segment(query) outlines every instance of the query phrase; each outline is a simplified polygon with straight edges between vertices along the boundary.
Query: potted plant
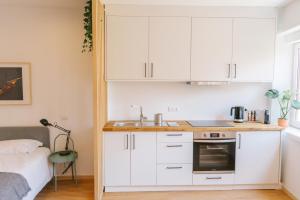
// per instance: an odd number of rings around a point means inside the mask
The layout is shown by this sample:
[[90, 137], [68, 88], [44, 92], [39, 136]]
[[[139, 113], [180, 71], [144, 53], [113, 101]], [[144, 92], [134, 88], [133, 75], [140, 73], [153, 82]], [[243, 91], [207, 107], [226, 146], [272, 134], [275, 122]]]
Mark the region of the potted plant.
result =
[[271, 89], [266, 92], [265, 95], [267, 97], [270, 99], [277, 99], [280, 107], [280, 117], [278, 120], [278, 125], [282, 127], [287, 127], [288, 125], [288, 118], [287, 118], [290, 111], [293, 108], [297, 110], [300, 109], [300, 102], [297, 100], [292, 100], [292, 98], [293, 94], [292, 94], [291, 90], [286, 90], [281, 93], [277, 90], [275, 89]]

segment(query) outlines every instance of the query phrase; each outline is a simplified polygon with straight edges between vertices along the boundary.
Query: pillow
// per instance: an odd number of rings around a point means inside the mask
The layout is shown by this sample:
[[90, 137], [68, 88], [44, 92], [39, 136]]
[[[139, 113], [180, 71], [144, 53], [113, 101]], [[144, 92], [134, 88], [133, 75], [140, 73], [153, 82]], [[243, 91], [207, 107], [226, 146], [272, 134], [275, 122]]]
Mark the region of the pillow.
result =
[[19, 139], [17, 140], [8, 140], [0, 141], [0, 154], [11, 154], [26, 153], [30, 153], [37, 149], [39, 147], [43, 146], [43, 143], [39, 141], [30, 139]]

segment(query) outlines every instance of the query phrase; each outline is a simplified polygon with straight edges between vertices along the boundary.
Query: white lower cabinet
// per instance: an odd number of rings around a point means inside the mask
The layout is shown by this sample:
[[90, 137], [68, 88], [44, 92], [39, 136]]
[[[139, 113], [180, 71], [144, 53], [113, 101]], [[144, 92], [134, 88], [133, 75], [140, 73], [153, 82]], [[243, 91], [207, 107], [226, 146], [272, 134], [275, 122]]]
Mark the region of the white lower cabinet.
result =
[[234, 184], [234, 180], [235, 176], [234, 174], [193, 174], [193, 185], [230, 185]]
[[193, 174], [193, 132], [148, 132], [106, 132], [104, 135], [104, 185], [108, 187], [137, 186], [182, 186], [195, 185], [199, 186], [228, 185], [279, 185], [280, 181], [280, 163], [281, 133], [278, 131], [255, 131], [251, 132], [237, 132], [236, 155], [236, 165], [235, 174]]
[[170, 185], [168, 186], [175, 185], [192, 185], [192, 164], [158, 164], [157, 167], [157, 184], [160, 185]]
[[148, 185], [146, 186], [156, 185], [156, 132], [148, 132], [142, 133], [138, 132], [134, 133], [126, 132], [106, 132], [104, 136], [104, 177], [105, 186], [119, 186], [142, 185]]
[[164, 133], [158, 133], [157, 138], [157, 185], [166, 185], [170, 186], [175, 185], [192, 185], [192, 179], [193, 147], [193, 132], [166, 132]]
[[148, 186], [152, 185], [156, 185], [156, 133], [132, 133], [131, 136], [132, 145], [131, 156], [131, 185]]
[[236, 158], [236, 169], [235, 184], [278, 184], [280, 177], [280, 152], [281, 136], [280, 132], [276, 131], [267, 131], [263, 132], [242, 132], [238, 133], [237, 143]]
[[182, 142], [193, 142], [193, 133], [191, 132], [158, 132], [157, 135], [157, 142], [160, 143], [165, 143]]
[[105, 170], [104, 174], [104, 178], [105, 186], [126, 186], [130, 185], [130, 148], [129, 143], [130, 133], [126, 132], [114, 132], [110, 133], [104, 133], [104, 170]]
[[175, 143], [158, 143], [157, 148], [157, 163], [192, 163], [193, 155], [193, 143], [182, 143], [179, 142]]

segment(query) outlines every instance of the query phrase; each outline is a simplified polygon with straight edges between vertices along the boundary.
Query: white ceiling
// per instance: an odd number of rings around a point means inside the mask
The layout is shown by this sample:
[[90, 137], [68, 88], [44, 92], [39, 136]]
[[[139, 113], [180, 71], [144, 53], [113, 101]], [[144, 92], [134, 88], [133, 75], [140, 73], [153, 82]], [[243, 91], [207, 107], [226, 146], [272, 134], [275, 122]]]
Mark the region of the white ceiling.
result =
[[188, 5], [209, 6], [261, 6], [276, 7], [280, 7], [285, 5], [289, 3], [294, 0], [104, 0], [102, 1], [106, 4], [121, 4], [142, 5]]

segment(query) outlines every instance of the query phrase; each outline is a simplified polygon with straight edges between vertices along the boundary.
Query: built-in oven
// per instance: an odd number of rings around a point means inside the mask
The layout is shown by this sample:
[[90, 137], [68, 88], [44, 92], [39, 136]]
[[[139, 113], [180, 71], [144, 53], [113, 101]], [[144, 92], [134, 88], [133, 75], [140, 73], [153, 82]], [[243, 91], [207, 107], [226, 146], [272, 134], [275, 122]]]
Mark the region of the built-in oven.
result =
[[193, 149], [193, 173], [234, 173], [235, 169], [236, 147], [236, 132], [194, 132]]

